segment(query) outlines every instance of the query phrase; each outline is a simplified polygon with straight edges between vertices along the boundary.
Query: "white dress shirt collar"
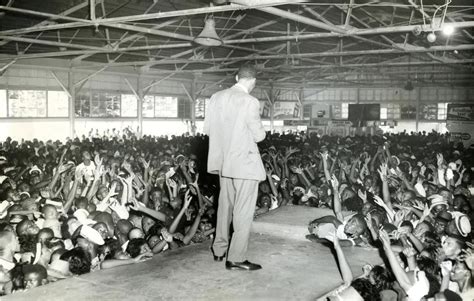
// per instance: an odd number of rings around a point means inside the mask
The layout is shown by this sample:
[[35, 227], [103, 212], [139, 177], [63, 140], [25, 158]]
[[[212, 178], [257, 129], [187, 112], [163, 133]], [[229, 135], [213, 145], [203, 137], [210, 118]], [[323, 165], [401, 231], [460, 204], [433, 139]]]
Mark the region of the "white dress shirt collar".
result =
[[242, 89], [248, 94], [249, 94], [249, 92], [247, 88], [243, 85], [239, 83], [236, 83], [234, 86], [240, 87]]

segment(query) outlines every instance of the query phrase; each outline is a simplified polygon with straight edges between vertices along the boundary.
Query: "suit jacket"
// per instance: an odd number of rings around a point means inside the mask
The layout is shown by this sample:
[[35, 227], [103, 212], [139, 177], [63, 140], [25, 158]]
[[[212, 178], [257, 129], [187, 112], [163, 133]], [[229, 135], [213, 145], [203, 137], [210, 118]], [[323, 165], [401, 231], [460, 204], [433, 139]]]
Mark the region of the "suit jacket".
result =
[[240, 85], [235, 85], [228, 89], [217, 92], [211, 97], [205, 119], [204, 126], [204, 131], [209, 137], [208, 172], [230, 178], [249, 179], [263, 181], [266, 177], [265, 170], [256, 144], [264, 139], [266, 134], [259, 115], [259, 103], [257, 99], [246, 92]]

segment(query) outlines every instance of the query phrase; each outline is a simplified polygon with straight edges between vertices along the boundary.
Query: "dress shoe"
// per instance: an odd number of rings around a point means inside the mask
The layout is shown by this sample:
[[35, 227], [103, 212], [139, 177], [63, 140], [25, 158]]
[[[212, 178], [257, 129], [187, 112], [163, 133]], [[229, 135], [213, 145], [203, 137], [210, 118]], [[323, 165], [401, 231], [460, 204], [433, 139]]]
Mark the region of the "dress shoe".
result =
[[214, 261], [218, 262], [222, 262], [225, 256], [225, 254], [221, 256], [219, 256], [213, 255], [214, 259]]
[[226, 269], [231, 270], [258, 270], [262, 268], [262, 266], [261, 265], [252, 263], [247, 260], [243, 262], [236, 262], [226, 261]]

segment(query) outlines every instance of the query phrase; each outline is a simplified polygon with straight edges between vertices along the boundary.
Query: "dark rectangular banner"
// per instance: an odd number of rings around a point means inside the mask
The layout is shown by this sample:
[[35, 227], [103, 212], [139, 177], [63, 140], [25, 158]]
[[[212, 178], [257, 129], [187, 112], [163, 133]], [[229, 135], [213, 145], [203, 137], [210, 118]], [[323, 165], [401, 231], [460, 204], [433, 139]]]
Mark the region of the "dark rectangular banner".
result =
[[467, 121], [474, 122], [474, 104], [453, 104], [449, 103], [447, 109], [447, 120], [450, 121]]

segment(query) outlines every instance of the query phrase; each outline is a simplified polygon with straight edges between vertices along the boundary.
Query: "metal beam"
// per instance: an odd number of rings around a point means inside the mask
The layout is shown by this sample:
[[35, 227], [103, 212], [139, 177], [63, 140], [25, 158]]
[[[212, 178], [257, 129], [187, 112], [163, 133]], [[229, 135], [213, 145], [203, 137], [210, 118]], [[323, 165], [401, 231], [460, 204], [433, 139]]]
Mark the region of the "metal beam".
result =
[[4, 39], [4, 40], [20, 42], [45, 45], [58, 47], [75, 48], [89, 50], [101, 50], [103, 49], [99, 47], [82, 45], [66, 43], [50, 41], [34, 39], [21, 37], [9, 36], [1, 36], [0, 34], [0, 39]]
[[[88, 20], [68, 17], [45, 13], [37, 12], [37, 11], [0, 6], [0, 11], [7, 11], [32, 15], [48, 18], [53, 18], [60, 19], [72, 22], [63, 25], [62, 29], [73, 28], [84, 25], [84, 23], [95, 25], [103, 25], [107, 23], [114, 24], [124, 22], [131, 22], [169, 18], [173, 17], [186, 16], [223, 12], [238, 10], [244, 10], [253, 9], [270, 6], [280, 5], [281, 4], [270, 3], [268, 4], [263, 4], [245, 5], [233, 4], [200, 8], [179, 10], [146, 14], [133, 15], [129, 16], [111, 18], [97, 19], [92, 22]], [[49, 29], [43, 28], [35, 30], [36, 31], [50, 30]], [[7, 31], [3, 32], [0, 32], [0, 34], [11, 34]]]
[[124, 79], [126, 83], [129, 87], [130, 89], [137, 99], [137, 101], [140, 97], [137, 91], [132, 85], [127, 78], [124, 78]]
[[92, 73], [93, 74], [88, 75], [82, 79], [75, 83], [74, 84], [75, 88], [76, 87], [84, 83], [88, 80], [96, 75], [101, 72], [108, 68], [108, 66], [106, 66], [102, 68]]
[[[319, 69], [350, 68], [361, 67], [389, 67], [416, 66], [433, 66], [451, 64], [459, 65], [462, 64], [470, 64], [474, 63], [474, 59], [468, 59], [464, 60], [453, 61], [448, 63], [441, 63], [437, 61], [419, 62], [405, 62], [383, 63], [365, 63], [347, 64], [340, 66], [320, 64], [320, 65], [293, 66], [288, 70], [303, 70], [308, 69], [312, 70]], [[183, 70], [178, 73], [204, 73], [227, 72], [234, 72], [238, 70], [238, 68], [227, 68], [223, 69], [205, 69]], [[167, 74], [173, 71], [173, 75], [179, 71], [161, 70], [149, 71], [148, 75], [158, 75]], [[275, 68], [259, 68], [258, 71], [265, 72], [275, 72]]]
[[96, 9], [95, 11], [96, 4], [95, 0], [89, 0], [90, 2], [90, 14], [89, 12], [90, 18], [93, 22], [94, 21], [96, 20]]
[[[88, 6], [88, 0], [87, 0], [82, 3], [74, 6], [60, 13], [58, 14], [62, 16], [67, 16]], [[43, 26], [47, 24], [48, 24], [49, 20], [44, 20], [30, 27], [31, 28], [35, 28]], [[8, 43], [8, 41], [0, 41], [0, 46], [2, 46]], [[96, 0], [96, 3], [103, 3], [103, 0]], [[38, 35], [37, 38], [39, 37]]]
[[146, 34], [169, 37], [176, 39], [189, 41], [193, 41], [194, 38], [190, 36], [159, 30], [151, 28], [146, 28], [137, 26], [122, 24], [105, 24], [105, 26], [120, 29], [137, 32]]
[[[352, 51], [345, 51], [333, 52], [335, 51], [312, 53], [305, 53], [293, 54], [289, 56], [285, 54], [273, 55], [253, 55], [241, 57], [235, 57], [231, 59], [235, 61], [254, 60], [281, 59], [290, 58], [303, 58], [326, 57], [353, 56], [379, 55], [384, 54], [395, 54], [418, 53], [425, 53], [439, 51], [459, 51], [474, 50], [474, 44], [465, 44], [463, 45], [455, 45], [433, 46], [429, 48], [421, 47], [412, 47], [404, 51], [393, 49], [362, 50]], [[222, 58], [211, 58], [190, 60], [188, 59], [165, 59], [167, 60], [153, 62], [154, 65], [164, 65], [188, 63], [195, 63], [199, 64], [206, 63], [224, 62], [229, 59], [224, 57]], [[132, 62], [124, 62], [116, 63], [110, 66], [124, 66], [149, 64], [149, 61], [134, 61]], [[108, 63], [98, 63], [88, 66], [77, 66], [80, 67], [94, 67], [101, 66]]]
[[54, 71], [51, 71], [51, 73], [60, 86], [63, 90], [68, 96], [68, 97], [72, 98], [72, 96], [70, 92], [61, 81], [57, 75], [56, 75]]
[[330, 31], [330, 32], [342, 34], [346, 34], [347, 32], [346, 30], [338, 26], [330, 26], [322, 22], [315, 20], [293, 13], [276, 8], [272, 7], [267, 7], [263, 8], [258, 8], [258, 10], [274, 15], [281, 17], [308, 25], [318, 28]]

